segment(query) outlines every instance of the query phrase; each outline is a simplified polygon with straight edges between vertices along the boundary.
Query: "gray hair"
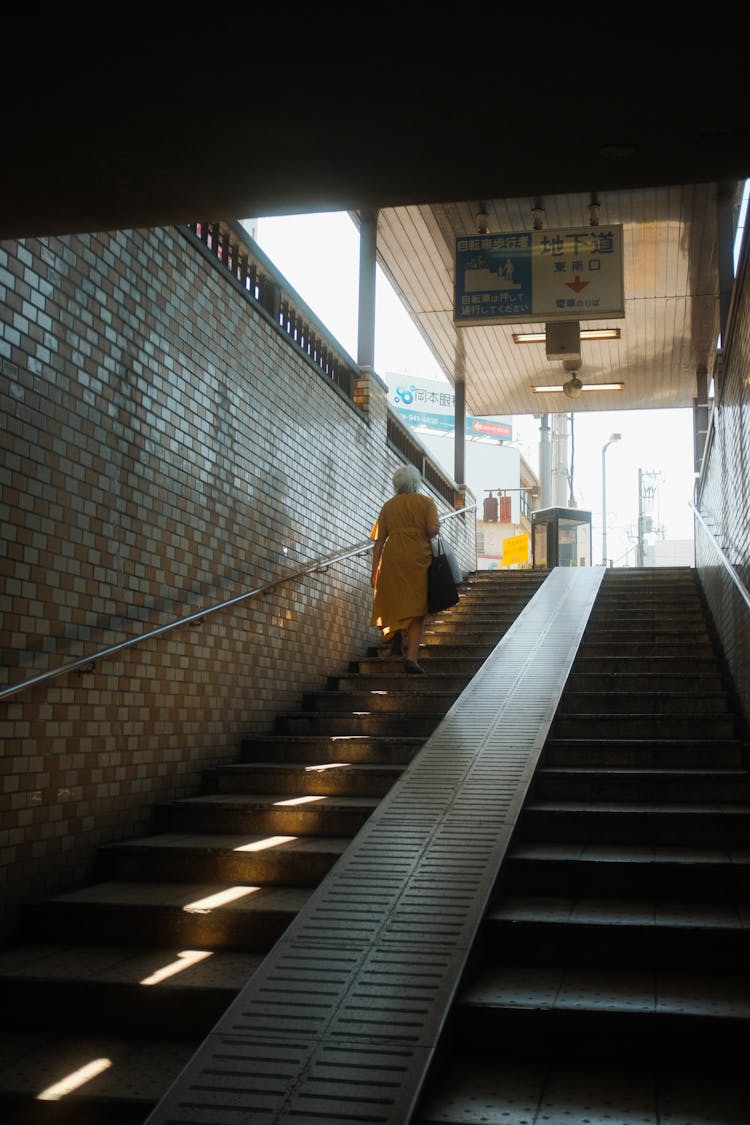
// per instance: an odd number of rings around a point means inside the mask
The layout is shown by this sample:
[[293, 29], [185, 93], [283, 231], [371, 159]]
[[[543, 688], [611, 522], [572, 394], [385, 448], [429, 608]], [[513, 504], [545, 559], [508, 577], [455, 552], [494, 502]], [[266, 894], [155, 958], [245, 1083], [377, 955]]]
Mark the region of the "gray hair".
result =
[[418, 469], [412, 465], [408, 465], [399, 468], [394, 474], [392, 480], [394, 490], [396, 494], [417, 492], [422, 482], [422, 476]]

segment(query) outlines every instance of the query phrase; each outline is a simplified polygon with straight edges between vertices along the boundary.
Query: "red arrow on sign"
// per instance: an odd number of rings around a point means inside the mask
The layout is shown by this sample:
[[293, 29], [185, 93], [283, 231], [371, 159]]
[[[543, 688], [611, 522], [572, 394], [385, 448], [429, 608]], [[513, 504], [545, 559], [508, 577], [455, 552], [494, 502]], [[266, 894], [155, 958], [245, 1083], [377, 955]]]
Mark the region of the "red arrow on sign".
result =
[[589, 283], [581, 280], [577, 275], [573, 282], [569, 282], [565, 283], [566, 285], [577, 293], [584, 289]]

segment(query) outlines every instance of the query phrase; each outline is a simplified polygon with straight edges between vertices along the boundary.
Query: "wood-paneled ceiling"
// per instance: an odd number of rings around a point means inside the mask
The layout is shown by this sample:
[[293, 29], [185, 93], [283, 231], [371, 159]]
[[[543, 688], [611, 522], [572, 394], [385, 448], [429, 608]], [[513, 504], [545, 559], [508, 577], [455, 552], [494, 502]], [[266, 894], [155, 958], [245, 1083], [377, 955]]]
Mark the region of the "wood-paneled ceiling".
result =
[[[711, 46], [701, 19], [691, 28], [655, 27], [652, 11], [636, 51], [626, 50], [621, 27], [553, 25], [553, 21], [488, 30], [486, 16], [472, 21], [458, 41], [435, 22], [430, 29], [399, 24], [399, 32], [376, 42], [362, 27], [349, 35], [336, 15], [301, 18], [284, 29], [267, 21], [250, 35], [150, 33], [148, 37], [115, 34], [73, 55], [61, 37], [32, 26], [28, 13], [4, 59], [5, 106], [0, 184], [0, 239], [10, 239], [315, 211], [379, 211], [378, 257], [449, 378], [465, 379], [468, 411], [477, 415], [692, 406], [699, 371], [711, 371], [728, 285], [718, 266], [730, 248], [740, 182], [750, 175], [750, 145], [744, 72]], [[476, 230], [476, 214], [485, 209], [491, 230], [530, 230], [534, 203], [541, 200], [547, 229], [586, 225], [592, 192], [600, 202], [600, 222], [624, 228], [625, 317], [612, 324], [622, 330], [620, 340], [581, 344], [581, 382], [623, 381], [623, 392], [537, 396], [531, 384], [564, 382], [561, 362], [547, 360], [544, 344], [514, 345], [512, 335], [524, 325], [455, 327], [452, 312], [455, 237]], [[636, 31], [638, 11], [628, 9]]]
[[[698, 391], [698, 372], [712, 373], [719, 329], [719, 185], [710, 183], [597, 193], [599, 224], [623, 226], [624, 317], [580, 321], [580, 364], [547, 358], [545, 342], [515, 343], [515, 335], [545, 331], [544, 322], [462, 326], [453, 323], [456, 237], [477, 232], [476, 214], [487, 214], [490, 233], [530, 231], [533, 225], [532, 205], [542, 204], [544, 229], [585, 228], [589, 225], [591, 194], [584, 193], [387, 208], [378, 214], [379, 263], [407, 304], [414, 320], [452, 382], [464, 378], [469, 413], [483, 415], [692, 406]], [[534, 392], [532, 386], [560, 386], [571, 378], [573, 365], [584, 389], [574, 401], [562, 393]], [[586, 340], [587, 329], [619, 328], [618, 339]], [[623, 390], [597, 391], [588, 389], [607, 383], [623, 383]]]

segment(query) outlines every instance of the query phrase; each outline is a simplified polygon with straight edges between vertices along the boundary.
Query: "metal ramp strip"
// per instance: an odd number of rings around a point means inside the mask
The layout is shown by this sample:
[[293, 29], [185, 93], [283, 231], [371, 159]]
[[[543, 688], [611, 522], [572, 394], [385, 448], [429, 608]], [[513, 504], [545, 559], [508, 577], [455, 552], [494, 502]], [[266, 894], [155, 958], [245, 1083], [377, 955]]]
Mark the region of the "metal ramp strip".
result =
[[555, 568], [455, 703], [403, 776], [394, 786], [150, 1116], [145, 1125], [282, 1125], [405, 1125], [410, 1119], [431, 1059], [604, 574], [603, 568]]

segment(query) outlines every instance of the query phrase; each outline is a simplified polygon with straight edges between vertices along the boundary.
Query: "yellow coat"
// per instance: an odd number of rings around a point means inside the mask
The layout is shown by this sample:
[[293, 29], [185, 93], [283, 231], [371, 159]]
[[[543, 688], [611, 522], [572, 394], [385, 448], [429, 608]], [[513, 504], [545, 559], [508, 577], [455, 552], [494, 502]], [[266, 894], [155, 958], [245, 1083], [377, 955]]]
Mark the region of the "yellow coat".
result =
[[394, 496], [384, 504], [369, 537], [375, 540], [385, 540], [375, 582], [372, 615], [372, 624], [382, 629], [385, 640], [399, 629], [407, 629], [413, 619], [427, 615], [427, 573], [432, 557], [429, 531], [439, 527], [439, 517], [436, 505], [432, 499], [422, 493], [401, 493]]

